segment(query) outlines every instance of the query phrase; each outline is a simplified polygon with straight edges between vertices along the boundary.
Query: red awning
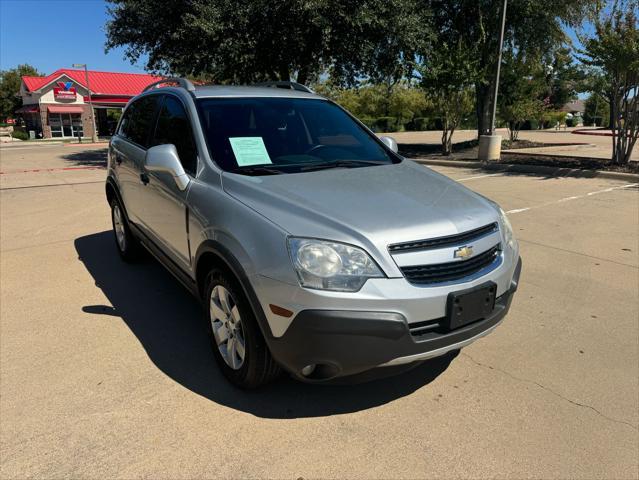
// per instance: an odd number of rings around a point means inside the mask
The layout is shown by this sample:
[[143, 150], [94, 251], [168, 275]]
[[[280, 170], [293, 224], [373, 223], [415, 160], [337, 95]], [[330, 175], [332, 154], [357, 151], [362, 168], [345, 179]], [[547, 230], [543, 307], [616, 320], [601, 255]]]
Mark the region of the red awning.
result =
[[83, 107], [77, 106], [67, 106], [53, 105], [49, 105], [48, 104], [47, 109], [49, 113], [83, 113]]
[[32, 105], [26, 105], [15, 111], [15, 113], [36, 113], [39, 111], [39, 107], [36, 103]]

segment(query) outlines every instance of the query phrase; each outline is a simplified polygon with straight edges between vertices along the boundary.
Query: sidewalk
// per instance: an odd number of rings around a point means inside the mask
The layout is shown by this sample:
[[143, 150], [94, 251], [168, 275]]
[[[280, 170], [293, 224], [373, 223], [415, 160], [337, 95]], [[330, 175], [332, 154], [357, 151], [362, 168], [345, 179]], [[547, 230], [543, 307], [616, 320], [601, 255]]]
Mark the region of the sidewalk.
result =
[[[593, 129], [591, 134], [587, 129], [580, 127], [561, 131], [547, 130], [519, 131], [519, 139], [542, 143], [553, 144], [553, 146], [504, 150], [504, 152], [519, 155], [529, 155], [588, 158], [608, 160], [612, 156], [612, 142], [611, 137], [601, 135], [602, 130]], [[394, 138], [400, 144], [418, 144], [439, 145], [441, 140], [441, 131], [426, 131], [424, 132], [398, 132], [387, 134]], [[458, 143], [476, 139], [477, 132], [473, 130], [458, 130], [453, 137], [453, 142]], [[631, 161], [639, 161], [639, 148], [635, 148], [631, 157]], [[463, 158], [473, 157], [473, 151], [467, 150], [458, 154]], [[508, 130], [499, 128], [496, 133], [508, 139]], [[576, 131], [580, 132], [578, 134], [572, 133]]]
[[17, 148], [25, 148], [54, 146], [58, 146], [64, 143], [60, 141], [24, 141], [16, 140], [12, 142], [0, 142], [0, 149], [7, 150]]

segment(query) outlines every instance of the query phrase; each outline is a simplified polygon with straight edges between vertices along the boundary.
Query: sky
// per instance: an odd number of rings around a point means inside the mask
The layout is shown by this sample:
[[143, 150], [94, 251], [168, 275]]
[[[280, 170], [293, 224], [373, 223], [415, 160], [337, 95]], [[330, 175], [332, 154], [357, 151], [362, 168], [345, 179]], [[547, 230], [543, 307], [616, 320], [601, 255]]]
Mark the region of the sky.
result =
[[7, 70], [23, 63], [31, 64], [43, 73], [48, 74], [59, 68], [71, 68], [73, 63], [87, 63], [89, 70], [97, 70], [144, 73], [143, 62], [133, 66], [124, 56], [124, 49], [111, 50], [107, 55], [104, 50], [105, 37], [104, 24], [107, 18], [106, 2], [102, 0], [0, 0], [0, 69]]

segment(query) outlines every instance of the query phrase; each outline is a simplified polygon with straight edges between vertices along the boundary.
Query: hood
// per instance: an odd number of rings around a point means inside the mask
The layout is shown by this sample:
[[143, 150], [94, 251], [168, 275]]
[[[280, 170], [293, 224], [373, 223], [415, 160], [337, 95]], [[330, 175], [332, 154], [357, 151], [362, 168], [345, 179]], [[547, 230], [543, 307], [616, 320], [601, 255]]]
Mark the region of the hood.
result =
[[366, 247], [373, 245], [385, 252], [389, 244], [455, 234], [497, 221], [498, 213], [487, 200], [446, 177], [408, 160], [397, 164], [355, 168], [339, 168], [291, 174], [254, 177], [225, 173], [223, 177], [223, 187], [230, 195], [258, 212], [294, 236], [321, 238], [357, 244]]

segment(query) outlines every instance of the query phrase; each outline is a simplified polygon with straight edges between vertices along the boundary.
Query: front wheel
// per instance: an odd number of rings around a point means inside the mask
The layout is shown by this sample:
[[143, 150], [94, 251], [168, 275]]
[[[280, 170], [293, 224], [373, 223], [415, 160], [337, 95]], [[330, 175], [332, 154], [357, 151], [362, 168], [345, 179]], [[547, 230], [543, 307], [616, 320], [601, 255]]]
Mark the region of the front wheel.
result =
[[207, 320], [207, 328], [215, 358], [225, 377], [236, 386], [247, 389], [256, 388], [269, 382], [279, 374], [280, 370], [270, 353], [258, 325], [252, 310], [241, 288], [235, 280], [225, 272], [213, 269], [207, 276], [205, 292], [205, 313]]

